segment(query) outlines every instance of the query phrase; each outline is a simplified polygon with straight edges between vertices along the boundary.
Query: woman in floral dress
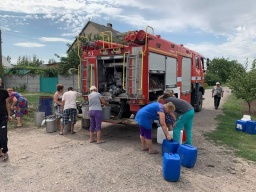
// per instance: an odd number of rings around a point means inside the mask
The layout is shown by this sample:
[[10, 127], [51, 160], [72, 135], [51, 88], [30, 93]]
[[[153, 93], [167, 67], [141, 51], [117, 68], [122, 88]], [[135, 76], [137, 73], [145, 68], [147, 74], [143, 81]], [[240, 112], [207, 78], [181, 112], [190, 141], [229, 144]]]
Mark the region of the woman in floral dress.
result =
[[10, 95], [10, 101], [12, 102], [11, 106], [11, 110], [14, 110], [15, 112], [15, 116], [17, 119], [17, 127], [21, 127], [22, 125], [22, 118], [23, 116], [28, 114], [28, 103], [27, 99], [20, 94], [21, 93], [10, 91], [8, 89], [8, 91]]

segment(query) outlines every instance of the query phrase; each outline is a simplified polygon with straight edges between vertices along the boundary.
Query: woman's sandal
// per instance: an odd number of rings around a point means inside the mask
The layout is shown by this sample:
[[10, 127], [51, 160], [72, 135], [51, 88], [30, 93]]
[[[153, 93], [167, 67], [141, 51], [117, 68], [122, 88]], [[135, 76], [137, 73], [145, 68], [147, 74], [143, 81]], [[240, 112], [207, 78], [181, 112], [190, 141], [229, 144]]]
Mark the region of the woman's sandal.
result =
[[101, 142], [97, 142], [97, 144], [101, 144], [107, 142], [105, 141], [99, 141]]
[[149, 151], [149, 154], [158, 154], [160, 152], [157, 150], [152, 150], [154, 151]]
[[5, 161], [9, 158], [8, 153], [4, 153], [6, 154], [3, 154], [2, 159], [2, 161]]

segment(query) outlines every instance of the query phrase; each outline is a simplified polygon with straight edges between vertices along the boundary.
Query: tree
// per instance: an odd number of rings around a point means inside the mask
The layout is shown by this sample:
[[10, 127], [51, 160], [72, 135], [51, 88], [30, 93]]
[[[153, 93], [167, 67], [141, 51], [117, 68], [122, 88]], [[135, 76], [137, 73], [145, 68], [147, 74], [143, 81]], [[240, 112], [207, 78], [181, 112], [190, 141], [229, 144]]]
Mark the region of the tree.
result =
[[58, 63], [53, 59], [49, 59], [48, 62], [48, 64], [53, 64]]
[[35, 67], [39, 67], [45, 62], [42, 60], [38, 59], [36, 55], [33, 55], [32, 60], [31, 57], [26, 56], [18, 57], [17, 61], [17, 65], [21, 66], [25, 66], [29, 67], [27, 66]]
[[10, 56], [6, 56], [8, 57], [6, 58], [9, 63], [11, 63], [11, 57]]
[[[207, 71], [208, 76], [212, 79], [212, 77], [216, 77], [214, 79], [217, 77], [220, 78], [216, 81], [220, 81], [222, 83], [226, 83], [230, 76], [234, 68], [237, 70], [242, 71], [244, 70], [242, 65], [235, 60], [229, 61], [229, 59], [221, 58], [214, 58], [210, 63], [210, 64]], [[212, 82], [207, 82], [207, 75], [206, 77], [206, 81], [209, 85], [213, 85], [216, 83], [212, 84]]]
[[68, 72], [70, 68], [74, 68], [78, 69], [78, 67], [80, 63], [80, 59], [78, 55], [78, 51], [77, 48], [72, 48], [67, 55], [67, 57], [61, 57], [56, 54], [55, 54], [60, 60], [60, 62], [58, 66], [58, 70], [60, 75], [68, 75]]
[[[250, 115], [251, 113], [251, 105], [252, 101], [256, 100], [256, 80], [255, 82], [256, 76], [256, 70], [255, 65], [251, 65], [253, 66], [251, 70], [252, 71], [247, 72], [247, 67], [248, 65], [247, 62], [242, 72], [240, 69], [238, 71], [235, 67], [232, 71], [232, 73], [228, 81], [229, 87], [231, 88], [232, 92], [238, 99], [242, 99], [246, 101], [248, 105], [248, 111]], [[255, 64], [256, 60], [254, 60], [254, 62]]]
[[[254, 59], [252, 63], [251, 71], [252, 70], [256, 68], [256, 59]], [[247, 61], [246, 63], [248, 63], [248, 58]]]
[[[76, 39], [77, 44], [74, 44], [67, 54], [67, 57], [60, 57], [59, 55], [55, 54], [60, 60], [60, 64], [58, 66], [59, 74], [62, 75], [68, 75], [69, 69], [72, 68], [78, 69], [79, 64], [80, 66], [81, 51], [80, 47], [81, 45], [85, 46], [91, 43], [92, 42], [90, 41], [102, 39], [101, 38], [99, 34], [97, 34], [92, 37], [92, 34], [91, 34], [86, 37], [79, 37], [77, 41]], [[73, 45], [67, 44], [68, 48], [69, 47]], [[79, 50], [78, 48], [79, 46]]]
[[221, 78], [216, 74], [212, 73], [208, 73], [208, 71], [205, 75], [205, 80], [206, 78], [205, 82], [209, 85], [215, 85], [216, 82], [221, 81], [219, 79]]

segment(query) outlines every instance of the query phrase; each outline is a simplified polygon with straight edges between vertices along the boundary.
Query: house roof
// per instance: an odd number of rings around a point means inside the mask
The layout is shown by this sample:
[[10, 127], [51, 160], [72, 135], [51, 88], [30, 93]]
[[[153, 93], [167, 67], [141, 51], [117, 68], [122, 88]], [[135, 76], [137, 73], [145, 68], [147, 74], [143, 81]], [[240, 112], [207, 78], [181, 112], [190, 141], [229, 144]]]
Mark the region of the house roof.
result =
[[8, 68], [12, 68], [13, 66], [6, 58], [2, 56], [2, 63], [3, 67]]
[[[115, 31], [112, 27], [112, 24], [111, 23], [107, 23], [107, 26], [100, 24], [90, 21], [88, 21], [86, 25], [84, 27], [79, 34], [79, 35], [83, 35], [86, 30], [86, 28], [87, 28], [89, 24], [94, 26], [99, 32], [110, 31], [112, 32], [112, 36], [115, 37], [119, 37], [124, 35], [125, 34], [120, 32], [116, 30]], [[72, 48], [76, 41], [76, 38], [74, 41], [67, 51], [68, 52], [69, 52], [71, 48]]]
[[117, 36], [121, 34], [119, 31], [115, 30], [112, 28], [112, 24], [110, 23], [107, 24], [107, 26], [103, 25], [90, 21], [88, 21], [84, 28], [82, 30], [79, 35], [82, 35], [86, 28], [89, 24], [93, 25], [97, 30], [98, 28], [98, 31], [102, 32], [107, 31], [111, 31], [113, 34], [113, 36]]

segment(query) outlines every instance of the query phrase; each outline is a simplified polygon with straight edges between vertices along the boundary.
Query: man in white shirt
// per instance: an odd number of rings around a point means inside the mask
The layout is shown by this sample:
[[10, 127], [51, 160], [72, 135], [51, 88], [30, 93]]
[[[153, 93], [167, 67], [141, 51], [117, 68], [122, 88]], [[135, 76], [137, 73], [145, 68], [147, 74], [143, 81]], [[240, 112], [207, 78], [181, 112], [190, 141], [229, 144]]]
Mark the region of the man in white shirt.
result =
[[218, 83], [217, 81], [216, 86], [213, 87], [212, 92], [212, 96], [214, 99], [214, 106], [217, 111], [218, 108], [220, 103], [221, 97], [223, 97], [224, 92], [222, 86], [221, 88], [219, 81]]
[[65, 125], [68, 124], [69, 118], [71, 121], [71, 134], [77, 133], [74, 130], [74, 126], [76, 123], [77, 109], [76, 105], [76, 101], [77, 97], [81, 97], [82, 95], [82, 94], [75, 91], [74, 92], [72, 87], [69, 87], [68, 90], [68, 92], [65, 92], [62, 97], [62, 103], [63, 109], [62, 122], [61, 126], [60, 135], [63, 135], [63, 130]]

